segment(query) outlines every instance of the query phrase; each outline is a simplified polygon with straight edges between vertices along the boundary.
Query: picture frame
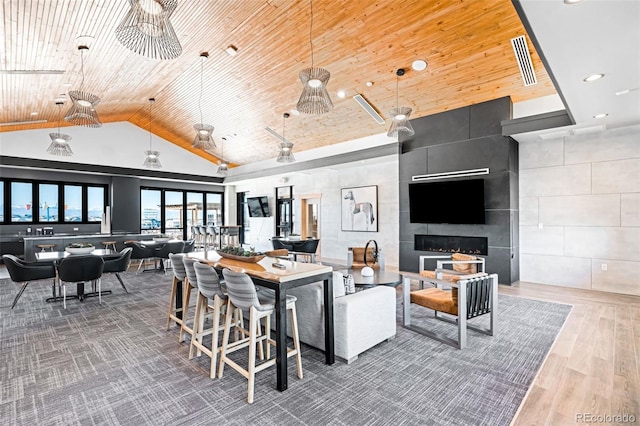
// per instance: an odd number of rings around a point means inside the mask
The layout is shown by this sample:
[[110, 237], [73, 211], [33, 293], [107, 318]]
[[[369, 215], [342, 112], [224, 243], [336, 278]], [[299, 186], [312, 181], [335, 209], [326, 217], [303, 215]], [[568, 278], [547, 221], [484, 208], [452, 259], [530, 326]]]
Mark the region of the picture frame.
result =
[[371, 186], [353, 187], [341, 188], [341, 231], [368, 232], [378, 232], [378, 206], [377, 185], [369, 185]]

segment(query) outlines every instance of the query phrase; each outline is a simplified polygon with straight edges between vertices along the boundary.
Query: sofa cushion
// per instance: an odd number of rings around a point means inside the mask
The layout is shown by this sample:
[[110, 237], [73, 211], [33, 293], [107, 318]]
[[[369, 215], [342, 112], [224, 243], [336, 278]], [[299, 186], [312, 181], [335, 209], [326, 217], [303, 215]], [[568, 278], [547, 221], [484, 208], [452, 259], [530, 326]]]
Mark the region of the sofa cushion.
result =
[[456, 288], [453, 288], [452, 291], [447, 291], [435, 288], [428, 288], [423, 290], [413, 291], [410, 294], [410, 298], [411, 302], [433, 310], [448, 313], [454, 315], [458, 315], [458, 310], [457, 301], [458, 293]]
[[333, 293], [334, 299], [344, 296], [346, 293], [345, 288], [344, 277], [341, 272], [333, 271]]

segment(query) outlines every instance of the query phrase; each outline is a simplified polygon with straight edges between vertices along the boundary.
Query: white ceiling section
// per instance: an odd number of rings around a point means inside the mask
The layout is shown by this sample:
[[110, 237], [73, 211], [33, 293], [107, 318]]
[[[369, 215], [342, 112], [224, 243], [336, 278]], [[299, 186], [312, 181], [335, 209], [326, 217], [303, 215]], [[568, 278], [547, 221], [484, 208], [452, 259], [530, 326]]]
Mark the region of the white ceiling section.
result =
[[[615, 128], [640, 123], [640, 0], [584, 0], [570, 4], [560, 0], [515, 0], [514, 4], [524, 13], [531, 38], [535, 40], [537, 49], [552, 76], [568, 110], [576, 124], [573, 128]], [[588, 75], [603, 73], [605, 78], [590, 82], [583, 81]], [[598, 114], [608, 114], [603, 118], [593, 118]], [[513, 136], [519, 141], [527, 138]]]

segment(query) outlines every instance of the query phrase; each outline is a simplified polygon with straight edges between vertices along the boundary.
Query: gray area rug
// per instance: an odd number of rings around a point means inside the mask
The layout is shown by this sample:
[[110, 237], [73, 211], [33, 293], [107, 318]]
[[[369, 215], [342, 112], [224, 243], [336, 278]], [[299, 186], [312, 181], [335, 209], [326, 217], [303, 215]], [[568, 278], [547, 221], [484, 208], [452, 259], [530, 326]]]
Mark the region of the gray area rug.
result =
[[[102, 306], [95, 297], [85, 301], [69, 300], [65, 312], [60, 304], [43, 302], [50, 293], [49, 282], [31, 283], [14, 310], [9, 309], [18, 287], [8, 279], [0, 280], [0, 418], [5, 425], [67, 425], [71, 424], [148, 425], [180, 424], [189, 425], [400, 425], [508, 425], [570, 311], [570, 306], [500, 295], [499, 299], [498, 336], [491, 337], [469, 331], [468, 349], [460, 351], [398, 326], [396, 338], [380, 344], [364, 353], [350, 366], [338, 360], [333, 366], [324, 365], [324, 353], [305, 345], [302, 353], [304, 378], [299, 380], [295, 373], [295, 363], [289, 362], [289, 389], [281, 393], [275, 389], [275, 366], [258, 374], [255, 387], [255, 401], [251, 406], [246, 403], [247, 380], [228, 367], [222, 379], [208, 379], [209, 358], [188, 360], [188, 344], [178, 343], [178, 330], [174, 324], [170, 331], [165, 331], [171, 276], [153, 273], [136, 274], [124, 274], [130, 293], [126, 295], [113, 276], [103, 278], [103, 289], [113, 289], [113, 295], [104, 296]], [[455, 334], [455, 326], [431, 320], [427, 309], [413, 307], [414, 323], [437, 327]]]

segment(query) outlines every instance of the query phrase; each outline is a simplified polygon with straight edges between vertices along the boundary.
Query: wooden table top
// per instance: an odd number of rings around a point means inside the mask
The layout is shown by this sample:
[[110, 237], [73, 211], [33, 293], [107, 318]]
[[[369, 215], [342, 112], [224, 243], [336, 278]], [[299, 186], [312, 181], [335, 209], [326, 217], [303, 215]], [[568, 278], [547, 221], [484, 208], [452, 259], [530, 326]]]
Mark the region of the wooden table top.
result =
[[[187, 253], [187, 256], [208, 264], [216, 268], [228, 268], [235, 271], [245, 273], [251, 276], [274, 282], [284, 282], [326, 273], [331, 273], [334, 269], [329, 266], [311, 263], [306, 263], [296, 262], [268, 256], [256, 263], [245, 262], [221, 257], [214, 251], [208, 251], [205, 259], [205, 252], [193, 252]], [[272, 266], [273, 263], [280, 263], [285, 265], [287, 269], [280, 269]]]

